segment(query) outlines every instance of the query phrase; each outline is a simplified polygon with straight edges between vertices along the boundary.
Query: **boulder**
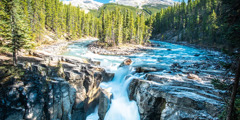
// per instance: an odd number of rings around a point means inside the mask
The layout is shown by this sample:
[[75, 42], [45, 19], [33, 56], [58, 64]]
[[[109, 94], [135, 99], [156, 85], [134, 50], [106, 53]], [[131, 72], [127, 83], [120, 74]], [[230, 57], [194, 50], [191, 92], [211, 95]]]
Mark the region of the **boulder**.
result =
[[125, 60], [118, 66], [121, 67], [128, 65], [131, 65], [132, 64], [132, 60], [129, 58]]
[[107, 82], [111, 81], [114, 77], [115, 74], [113, 73], [106, 73], [103, 77], [103, 81], [101, 82]]
[[112, 96], [113, 98], [112, 93], [110, 93], [108, 89], [101, 89], [101, 93], [99, 99], [99, 105], [98, 110], [99, 120], [104, 120], [104, 118], [107, 112], [110, 107]]
[[190, 79], [182, 81], [183, 80], [176, 80], [157, 75], [150, 75], [150, 74], [146, 77], [148, 80], [135, 79], [130, 83], [129, 88], [129, 96], [130, 100], [136, 100], [139, 110], [141, 119], [148, 120], [157, 120], [161, 119], [165, 120], [170, 119], [178, 120], [187, 119], [217, 119], [224, 105], [224, 103], [221, 98], [221, 91], [214, 89], [211, 84], [204, 84]]
[[145, 67], [139, 67], [137, 68], [136, 69], [136, 73], [143, 73], [141, 72], [145, 73], [150, 72], [154, 72], [159, 71], [155, 68]]
[[196, 80], [200, 80], [202, 79], [198, 77], [200, 76], [194, 74], [190, 74], [192, 73], [188, 74], [187, 78], [190, 79]]

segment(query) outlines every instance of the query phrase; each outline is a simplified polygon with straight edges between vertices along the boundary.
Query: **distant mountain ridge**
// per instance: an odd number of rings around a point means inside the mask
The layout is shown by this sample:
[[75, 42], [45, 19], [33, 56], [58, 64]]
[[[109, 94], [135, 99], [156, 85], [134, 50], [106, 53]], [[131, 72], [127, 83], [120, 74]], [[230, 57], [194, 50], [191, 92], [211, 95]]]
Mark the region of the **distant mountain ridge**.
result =
[[145, 5], [156, 5], [160, 4], [163, 5], [167, 5], [171, 6], [169, 5], [174, 5], [175, 2], [172, 0], [112, 0], [109, 2], [123, 5], [136, 7], [140, 7], [140, 8]]
[[93, 0], [70, 0], [66, 1], [68, 0], [63, 0], [63, 3], [66, 4], [70, 4], [74, 6], [78, 6], [82, 9], [87, 11], [87, 12], [92, 9], [97, 9], [103, 5], [104, 4]]
[[[142, 9], [146, 8], [143, 6], [148, 6], [148, 8], [152, 6], [159, 6], [157, 5], [166, 6], [164, 7], [174, 5], [174, 1], [172, 0], [111, 0], [110, 3], [113, 3], [121, 5], [136, 7], [140, 7], [138, 8]], [[90, 10], [97, 10], [104, 5], [103, 3], [95, 1], [96, 0], [62, 0], [64, 4], [70, 4], [74, 6], [78, 6], [82, 9], [87, 11], [88, 12]]]
[[136, 17], [137, 15], [138, 14], [142, 14], [143, 12], [146, 18], [147, 18], [151, 16], [151, 15], [157, 13], [158, 11], [159, 13], [161, 9], [164, 8], [168, 7], [170, 5], [163, 5], [159, 4], [155, 5], [146, 5], [142, 6], [142, 9], [140, 9], [136, 7], [123, 5], [112, 3], [108, 3], [106, 4], [105, 4], [102, 6], [97, 10], [96, 9], [94, 10], [90, 10], [91, 13], [95, 16], [99, 17], [102, 10], [105, 10], [112, 11], [116, 9], [114, 8], [118, 8], [124, 10], [122, 9], [127, 9], [133, 12], [133, 16]]

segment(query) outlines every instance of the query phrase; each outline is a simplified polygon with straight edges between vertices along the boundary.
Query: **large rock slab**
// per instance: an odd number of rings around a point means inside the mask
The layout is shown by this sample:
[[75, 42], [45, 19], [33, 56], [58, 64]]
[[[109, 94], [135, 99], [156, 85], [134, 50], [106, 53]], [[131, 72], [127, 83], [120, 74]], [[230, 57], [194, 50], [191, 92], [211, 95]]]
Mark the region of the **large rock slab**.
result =
[[195, 80], [189, 80], [191, 79], [183, 80], [177, 80], [166, 78], [162, 76], [156, 75], [147, 75], [146, 80], [135, 79], [130, 83], [129, 90], [129, 95], [130, 99], [136, 101], [140, 112], [141, 119], [148, 120], [157, 120], [161, 119], [165, 120], [169, 120], [198, 119], [218, 119], [219, 113], [223, 107], [223, 102], [221, 98], [221, 94], [225, 92], [214, 89], [212, 85], [208, 84], [204, 84]]

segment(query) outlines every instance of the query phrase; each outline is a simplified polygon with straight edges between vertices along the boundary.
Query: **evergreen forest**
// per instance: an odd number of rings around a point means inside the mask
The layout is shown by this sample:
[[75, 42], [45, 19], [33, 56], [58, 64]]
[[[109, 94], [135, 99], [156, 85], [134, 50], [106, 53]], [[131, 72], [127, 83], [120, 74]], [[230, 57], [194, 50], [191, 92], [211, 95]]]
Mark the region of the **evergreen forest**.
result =
[[[137, 114], [128, 114], [127, 118], [159, 119], [163, 116], [168, 119], [187, 117], [182, 119], [218, 119], [236, 120], [240, 119], [240, 91], [239, 87], [240, 75], [240, 0], [178, 0], [148, 0], [144, 1], [172, 1], [174, 4], [133, 6], [127, 6], [114, 3], [103, 4], [99, 9], [86, 11], [79, 7], [71, 4], [64, 4], [64, 0], [0, 0], [0, 119], [17, 116], [22, 119], [58, 119], [67, 120], [72, 118], [79, 119], [84, 119], [95, 110], [100, 110], [102, 120], [112, 104], [122, 112], [130, 111]], [[109, 89], [103, 90], [100, 85], [102, 81]], [[119, 113], [113, 110], [114, 115], [110, 116], [112, 120]], [[111, 102], [115, 96], [120, 97], [119, 101]], [[100, 104], [103, 109], [95, 107], [101, 102], [108, 105]], [[50, 50], [43, 51], [50, 46]], [[112, 88], [117, 90], [112, 93]], [[111, 81], [109, 87], [107, 81]], [[127, 107], [124, 111], [121, 107]], [[62, 49], [60, 43], [64, 44]], [[41, 46], [42, 50], [37, 51]], [[144, 53], [139, 55], [134, 53]], [[111, 71], [117, 73], [107, 73]], [[15, 111], [20, 113], [15, 115]], [[99, 96], [104, 97], [100, 100]], [[197, 118], [198, 114], [202, 117]], [[86, 2], [94, 2], [92, 0]], [[57, 52], [61, 52], [60, 56]]]
[[44, 38], [46, 31], [50, 31], [54, 33], [54, 38], [56, 39], [75, 40], [83, 37], [90, 36], [99, 38], [101, 42], [106, 43], [106, 46], [112, 46], [127, 43], [145, 44], [151, 38], [149, 37], [165, 40], [169, 35], [176, 36], [176, 41], [183, 41], [207, 47], [213, 47], [222, 50], [231, 51], [239, 46], [239, 20], [238, 16], [239, 4], [235, 4], [236, 0], [225, 1], [219, 0], [190, 0], [186, 3], [183, 1], [175, 4], [166, 8], [161, 7], [158, 13], [149, 15], [147, 12], [141, 11], [137, 11], [130, 7], [109, 7], [109, 9], [99, 9], [99, 15], [96, 15], [96, 12], [92, 12], [86, 13], [78, 7], [72, 6], [71, 4], [67, 5], [58, 0], [2, 0], [0, 3], [1, 8], [0, 13], [1, 18], [0, 23], [0, 40], [1, 51], [9, 50], [12, 51], [18, 50], [21, 48], [30, 48], [38, 45], [37, 43]]

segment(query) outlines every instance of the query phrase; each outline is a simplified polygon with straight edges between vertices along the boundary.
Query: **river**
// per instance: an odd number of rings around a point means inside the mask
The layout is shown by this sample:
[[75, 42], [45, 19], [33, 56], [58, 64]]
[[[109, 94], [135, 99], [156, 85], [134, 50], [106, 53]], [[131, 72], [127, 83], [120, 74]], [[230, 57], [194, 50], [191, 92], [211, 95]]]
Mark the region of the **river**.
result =
[[[163, 69], [158, 71], [152, 72], [152, 74], [157, 74], [176, 79], [181, 79], [181, 77], [186, 77], [186, 75], [179, 76], [170, 72], [171, 70], [171, 65], [174, 63], [184, 63], [185, 65], [189, 64], [190, 65], [199, 61], [203, 61], [206, 59], [205, 52], [201, 50], [193, 48], [180, 45], [173, 44], [165, 42], [155, 41], [150, 41], [159, 47], [154, 47], [144, 52], [135, 54], [128, 56], [115, 56], [99, 55], [95, 54], [88, 50], [87, 45], [94, 40], [88, 40], [90, 41], [79, 42], [68, 46], [69, 51], [63, 55], [92, 59], [90, 60], [96, 61], [100, 61], [101, 65], [100, 66], [104, 68], [108, 72], [115, 73], [115, 77], [111, 82], [105, 83], [101, 83], [100, 87], [109, 89], [113, 95], [111, 106], [108, 111], [105, 117], [105, 120], [140, 120], [140, 117], [137, 105], [135, 101], [130, 101], [128, 97], [127, 90], [128, 86], [132, 79], [137, 78], [144, 79], [145, 73], [136, 73], [134, 68], [141, 66], [158, 68]], [[118, 68], [118, 66], [127, 58], [131, 58], [133, 62], [131, 66], [126, 66]], [[87, 117], [87, 120], [98, 120], [97, 107], [94, 114], [93, 113]], [[215, 54], [220, 54], [216, 52]]]

